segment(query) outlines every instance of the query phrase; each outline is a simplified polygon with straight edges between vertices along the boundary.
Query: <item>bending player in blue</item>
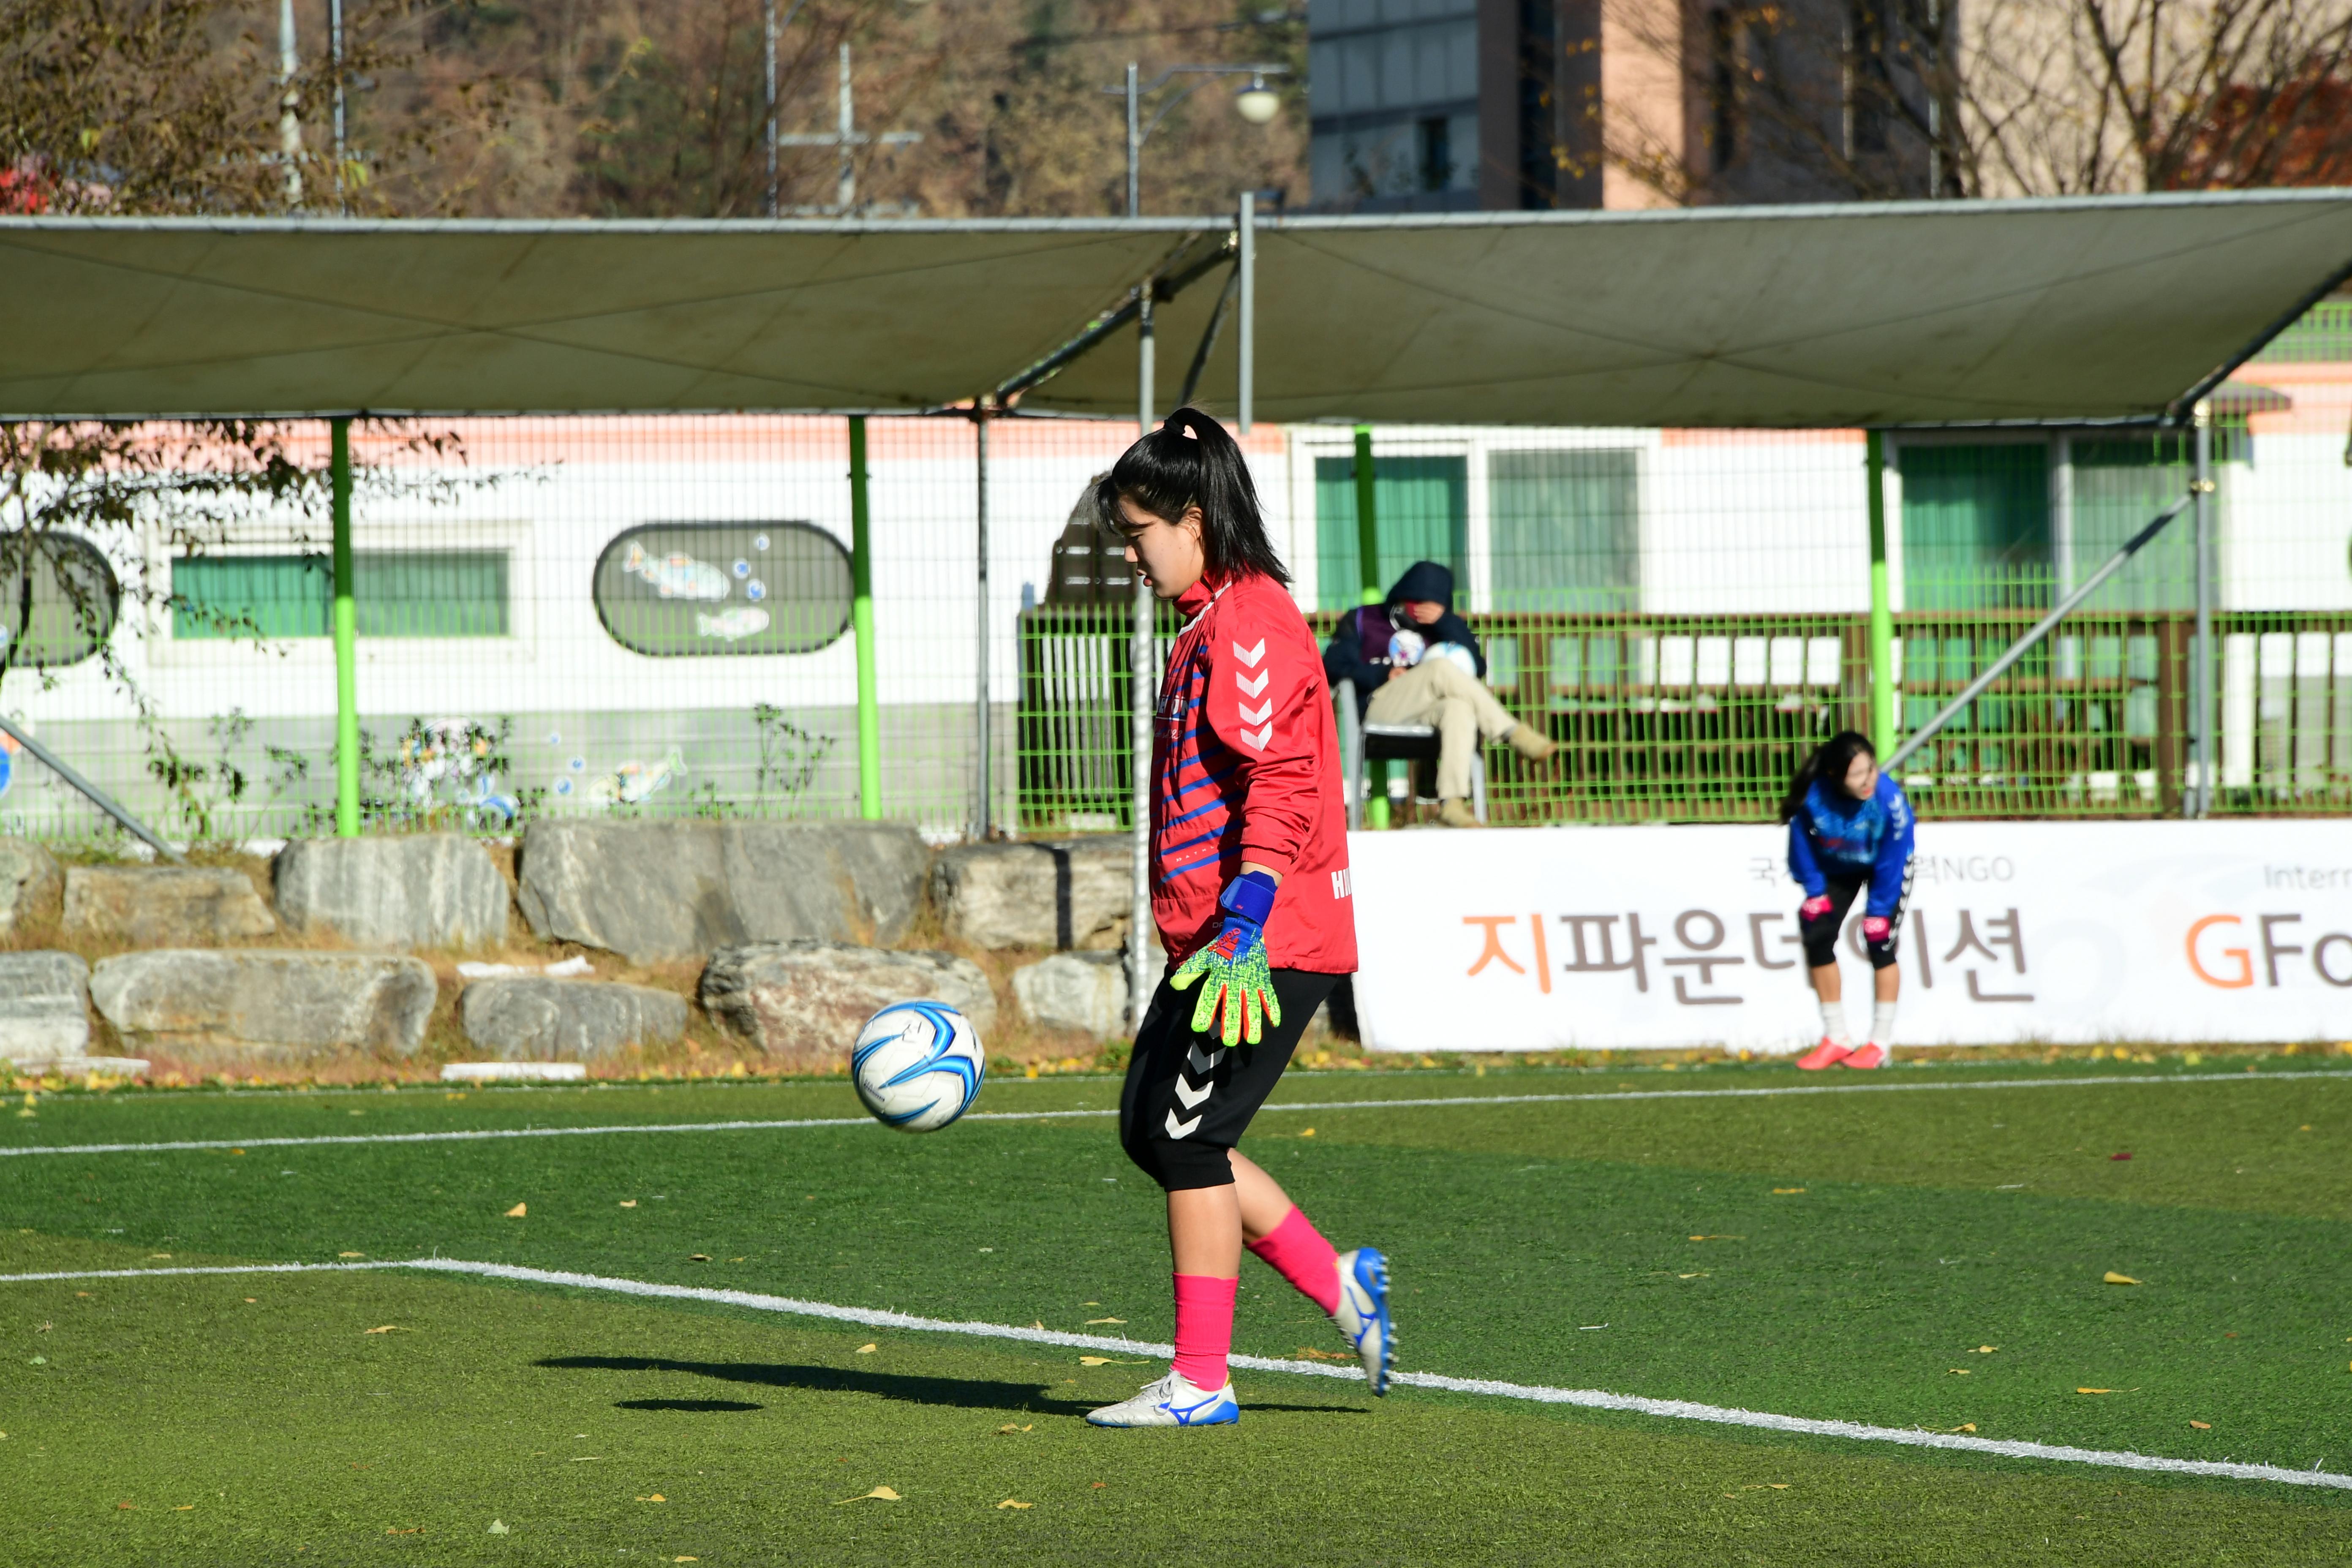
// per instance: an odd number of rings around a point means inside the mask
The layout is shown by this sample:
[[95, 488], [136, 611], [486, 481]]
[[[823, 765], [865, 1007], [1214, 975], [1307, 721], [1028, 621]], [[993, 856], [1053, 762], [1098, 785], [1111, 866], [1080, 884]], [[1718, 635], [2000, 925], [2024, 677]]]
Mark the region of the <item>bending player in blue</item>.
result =
[[[1912, 881], [1915, 815], [1901, 787], [1879, 770], [1872, 742], [1857, 732], [1844, 731], [1825, 742], [1793, 775], [1780, 814], [1789, 826], [1788, 868], [1806, 894], [1798, 916], [1811, 983], [1820, 1003], [1824, 1034], [1817, 1046], [1797, 1061], [1801, 1069], [1818, 1070], [1840, 1064], [1860, 1069], [1876, 1068], [1889, 1059], [1900, 980], [1896, 956], [1900, 928]], [[1874, 1006], [1869, 1039], [1858, 1049], [1849, 1041], [1834, 944], [1853, 900], [1866, 884], [1869, 890], [1861, 928], [1874, 974]]]

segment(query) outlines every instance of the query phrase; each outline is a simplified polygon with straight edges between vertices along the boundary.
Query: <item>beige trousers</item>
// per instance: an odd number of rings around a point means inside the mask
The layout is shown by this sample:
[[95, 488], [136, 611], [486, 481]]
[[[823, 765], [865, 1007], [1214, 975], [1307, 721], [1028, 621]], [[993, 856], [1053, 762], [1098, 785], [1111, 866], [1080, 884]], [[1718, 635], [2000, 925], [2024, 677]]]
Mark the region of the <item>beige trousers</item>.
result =
[[1436, 786], [1440, 799], [1467, 799], [1471, 793], [1471, 763], [1480, 738], [1495, 742], [1517, 726], [1517, 721], [1479, 680], [1449, 658], [1435, 657], [1387, 680], [1372, 696], [1367, 720], [1374, 724], [1433, 725], [1441, 737]]

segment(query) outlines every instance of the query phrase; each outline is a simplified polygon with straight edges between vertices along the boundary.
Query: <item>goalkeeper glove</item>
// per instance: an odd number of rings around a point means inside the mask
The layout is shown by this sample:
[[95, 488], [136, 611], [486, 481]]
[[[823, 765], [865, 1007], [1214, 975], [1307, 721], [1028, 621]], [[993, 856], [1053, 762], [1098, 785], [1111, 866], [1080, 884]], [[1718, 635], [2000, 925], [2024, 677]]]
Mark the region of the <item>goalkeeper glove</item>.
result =
[[1169, 982], [1180, 992], [1205, 975], [1190, 1026], [1195, 1033], [1208, 1033], [1223, 1005], [1222, 1041], [1227, 1047], [1243, 1041], [1254, 1046], [1262, 1040], [1262, 1020], [1279, 1026], [1280, 1008], [1273, 988], [1263, 929], [1274, 905], [1277, 883], [1269, 873], [1244, 870], [1227, 885], [1218, 902], [1226, 918], [1216, 938], [1182, 963]]

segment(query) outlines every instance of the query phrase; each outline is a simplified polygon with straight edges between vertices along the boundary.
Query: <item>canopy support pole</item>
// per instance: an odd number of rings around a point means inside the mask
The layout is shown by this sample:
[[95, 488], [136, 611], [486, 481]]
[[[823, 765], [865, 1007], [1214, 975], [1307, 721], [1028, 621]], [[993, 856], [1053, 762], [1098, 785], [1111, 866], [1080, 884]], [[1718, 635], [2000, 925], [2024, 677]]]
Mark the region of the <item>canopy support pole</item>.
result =
[[1237, 334], [1237, 420], [1240, 434], [1250, 434], [1254, 418], [1255, 378], [1255, 191], [1244, 191], [1239, 196], [1236, 268], [1239, 283]]
[[1869, 661], [1870, 665], [1870, 726], [1873, 747], [1882, 758], [1889, 756], [1896, 742], [1896, 704], [1893, 661], [1893, 626], [1885, 493], [1885, 454], [1883, 432], [1874, 428], [1866, 433], [1866, 471], [1870, 561]]
[[2195, 709], [2193, 739], [2198, 777], [2194, 788], [2184, 792], [2190, 816], [2202, 818], [2210, 813], [2218, 759], [2215, 754], [2212, 701], [2214, 668], [2212, 637], [2212, 530], [2211, 421], [2210, 402], [2200, 399], [2194, 406], [2194, 475], [2195, 621], [2191, 692]]
[[1883, 753], [1882, 769], [1892, 773], [1944, 728], [2063, 620], [2192, 503], [2198, 493], [2193, 489], [2157, 516], [2009, 648], [1916, 733], [1889, 753]]
[[[1129, 1027], [1139, 1029], [1154, 983], [1148, 970], [1149, 934], [1151, 929], [1150, 892], [1152, 723], [1157, 696], [1154, 660], [1157, 599], [1139, 561], [1131, 569], [1132, 592], [1129, 658], [1131, 676], [1131, 904], [1128, 954]], [[1157, 279], [1146, 278], [1138, 289], [1138, 439], [1150, 436], [1155, 425], [1155, 342], [1152, 304]]]
[[850, 416], [848, 421], [852, 527], [853, 626], [856, 674], [859, 805], [862, 819], [879, 820], [882, 816], [871, 544], [866, 416]]
[[977, 680], [975, 718], [977, 767], [973, 840], [980, 843], [989, 839], [992, 825], [992, 768], [990, 644], [990, 559], [988, 467], [988, 413], [976, 402], [973, 416], [976, 438], [976, 521], [977, 584], [976, 647]]
[[352, 838], [360, 834], [360, 727], [356, 691], [356, 612], [352, 522], [352, 485], [348, 416], [331, 420], [331, 546], [332, 592], [331, 628], [336, 675], [337, 713], [336, 742], [337, 836]]
[[[1380, 575], [1376, 476], [1372, 449], [1372, 430], [1369, 423], [1355, 426], [1353, 471], [1356, 493], [1358, 539], [1360, 556], [1360, 599], [1362, 605], [1378, 605], [1385, 601]], [[1381, 831], [1390, 826], [1390, 805], [1387, 787], [1389, 763], [1384, 760], [1370, 760], [1365, 764], [1371, 796], [1361, 811], [1366, 827]]]

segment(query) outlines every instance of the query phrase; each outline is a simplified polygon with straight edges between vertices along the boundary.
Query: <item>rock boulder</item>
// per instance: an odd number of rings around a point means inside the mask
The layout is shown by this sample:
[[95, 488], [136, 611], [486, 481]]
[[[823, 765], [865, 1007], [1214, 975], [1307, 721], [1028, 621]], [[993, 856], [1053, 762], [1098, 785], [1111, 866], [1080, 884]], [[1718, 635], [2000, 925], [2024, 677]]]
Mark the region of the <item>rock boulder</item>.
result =
[[1024, 1015], [1033, 1022], [1049, 1027], [1080, 1031], [1099, 1041], [1126, 1034], [1128, 985], [1122, 952], [1062, 952], [1013, 971], [1011, 984]]
[[261, 1060], [299, 1061], [351, 1048], [404, 1058], [419, 1049], [436, 997], [436, 978], [423, 961], [401, 955], [250, 949], [215, 952], [169, 949], [122, 954], [100, 961], [89, 975], [91, 1001], [129, 1043], [164, 1048], [182, 1058], [238, 1063]]
[[467, 1039], [502, 1061], [587, 1061], [613, 1056], [631, 1046], [667, 1043], [682, 1034], [687, 1024], [688, 1001], [675, 993], [628, 984], [535, 977], [482, 979], [468, 984], [459, 999], [459, 1021]]
[[984, 843], [953, 846], [940, 855], [932, 871], [932, 891], [948, 936], [990, 949], [1030, 947], [1061, 950], [1117, 947], [1121, 940], [1131, 905], [1131, 842], [1123, 836], [1055, 842]]
[[63, 889], [63, 875], [54, 857], [40, 845], [25, 839], [0, 838], [0, 936], [10, 935], [30, 921], [57, 915]]
[[875, 1012], [894, 1003], [926, 998], [944, 1001], [965, 1014], [985, 1040], [996, 1021], [995, 1000], [986, 977], [971, 962], [943, 952], [900, 952], [835, 942], [805, 940], [725, 948], [714, 955], [701, 978], [700, 1000], [713, 1020], [793, 1069], [816, 1070], [845, 1065], [858, 1032]]
[[163, 866], [71, 867], [65, 872], [62, 928], [67, 934], [100, 944], [138, 947], [198, 947], [246, 941], [275, 933], [277, 922], [245, 873], [234, 869]]
[[520, 854], [519, 904], [537, 936], [615, 952], [638, 963], [706, 956], [730, 945], [806, 940], [892, 942], [904, 935], [920, 907], [930, 853], [910, 826], [865, 822], [809, 824], [684, 821], [618, 822], [572, 819], [534, 821], [526, 830]]
[[89, 970], [79, 956], [60, 952], [0, 952], [0, 1057], [23, 1068], [79, 1061], [86, 1058], [90, 1033], [88, 1015]]
[[504, 879], [482, 846], [454, 833], [371, 837], [295, 840], [280, 852], [273, 865], [277, 913], [291, 933], [331, 932], [356, 943], [400, 948], [464, 948], [504, 942], [508, 931], [509, 894]]

